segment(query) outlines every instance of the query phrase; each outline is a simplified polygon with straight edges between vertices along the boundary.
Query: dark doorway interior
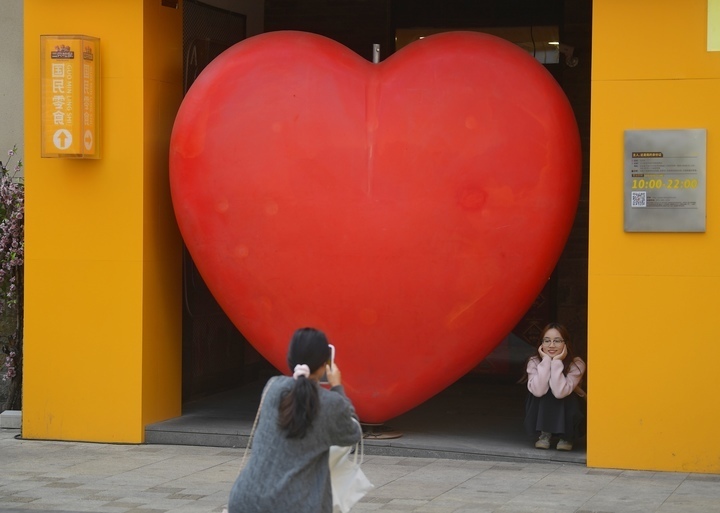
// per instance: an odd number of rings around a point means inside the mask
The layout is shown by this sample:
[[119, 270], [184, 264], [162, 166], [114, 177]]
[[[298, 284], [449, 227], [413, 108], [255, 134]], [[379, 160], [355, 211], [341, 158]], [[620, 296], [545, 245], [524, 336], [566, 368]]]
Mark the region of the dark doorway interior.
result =
[[[588, 185], [592, 1], [588, 0], [455, 0], [265, 0], [265, 31], [299, 30], [317, 33], [334, 39], [371, 61], [373, 44], [381, 44], [381, 60], [394, 53], [398, 31], [410, 29], [456, 30], [463, 29], [557, 26], [561, 42], [573, 49], [573, 65], [564, 59], [545, 65], [563, 88], [573, 107], [580, 130], [583, 152], [583, 183], [580, 201], [573, 229], [563, 254], [548, 284], [505, 342], [458, 385], [484, 383], [514, 383], [523, 374], [525, 357], [534, 351], [531, 347], [543, 325], [553, 319], [566, 324], [573, 336], [578, 354], [586, 360], [587, 305]], [[208, 290], [186, 250], [184, 254], [183, 373], [183, 402], [189, 405], [199, 398], [255, 382], [277, 372], [251, 346], [225, 315]], [[246, 18], [241, 14], [210, 7], [197, 0], [185, 0], [183, 6], [186, 91], [206, 64], [225, 49], [246, 36]]]
[[[213, 297], [199, 273], [186, 248], [183, 248], [183, 302], [182, 379], [183, 387], [182, 394], [184, 402], [256, 380], [264, 373], [271, 372], [270, 366], [251, 346], [228, 318]], [[244, 14], [216, 8], [195, 0], [185, 0], [183, 7], [184, 93], [188, 91], [197, 76], [212, 60], [225, 50], [246, 37], [247, 18]]]

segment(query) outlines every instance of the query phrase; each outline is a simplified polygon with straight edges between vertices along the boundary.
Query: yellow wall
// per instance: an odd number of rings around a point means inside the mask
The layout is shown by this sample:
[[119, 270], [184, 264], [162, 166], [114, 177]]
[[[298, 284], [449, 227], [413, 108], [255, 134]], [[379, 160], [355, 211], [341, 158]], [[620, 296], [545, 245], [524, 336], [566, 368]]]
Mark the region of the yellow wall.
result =
[[[145, 424], [180, 414], [181, 299], [181, 244], [170, 205], [167, 175], [167, 153], [170, 128], [182, 95], [181, 11], [161, 6], [159, 1], [88, 2], [84, 0], [65, 0], [62, 5], [50, 0], [25, 0], [24, 9], [26, 229], [23, 437], [97, 441], [142, 442]], [[101, 38], [101, 160], [40, 159], [40, 38], [44, 34], [84, 34]]]
[[[720, 52], [707, 52], [707, 0], [593, 0], [593, 50], [590, 182], [588, 363], [589, 367], [588, 466], [720, 473], [720, 439], [717, 428], [720, 418], [720, 391], [716, 377], [720, 351], [717, 326], [719, 315], [717, 292], [720, 288], [720, 184], [715, 173], [720, 167]], [[707, 228], [705, 233], [625, 233], [623, 229], [623, 130], [628, 129], [678, 129], [707, 128]]]

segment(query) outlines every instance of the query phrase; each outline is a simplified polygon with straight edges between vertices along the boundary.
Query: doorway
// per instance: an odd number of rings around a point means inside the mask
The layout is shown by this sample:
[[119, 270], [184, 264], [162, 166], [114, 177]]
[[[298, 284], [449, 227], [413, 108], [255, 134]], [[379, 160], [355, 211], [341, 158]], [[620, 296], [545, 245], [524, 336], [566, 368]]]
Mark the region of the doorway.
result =
[[[494, 352], [460, 381], [425, 404], [388, 423], [396, 429], [407, 432], [412, 427], [415, 437], [405, 436], [392, 444], [395, 449], [416, 452], [430, 448], [449, 454], [477, 454], [469, 448], [481, 446], [484, 454], [492, 453], [492, 446], [506, 446], [501, 456], [535, 457], [523, 451], [531, 446], [518, 429], [521, 425], [524, 389], [517, 382], [543, 325], [554, 319], [566, 325], [573, 336], [578, 355], [587, 361], [587, 274], [591, 29], [592, 1], [526, 0], [446, 3], [440, 0], [374, 0], [359, 2], [328, 2], [324, 0], [265, 0], [264, 30], [302, 30], [330, 37], [372, 61], [373, 44], [380, 44], [382, 61], [406, 43], [426, 33], [450, 30], [481, 30], [528, 35], [515, 43], [530, 47], [563, 88], [575, 112], [581, 135], [583, 155], [583, 182], [574, 226], [564, 251], [548, 283], [524, 317]], [[258, 384], [278, 371], [260, 356], [225, 315], [203, 281], [186, 249], [183, 260], [183, 416], [223, 419], [219, 424], [241, 426], [232, 434], [215, 427], [216, 438], [231, 444], [241, 443], [244, 424], [253, 417]], [[213, 6], [199, 0], [187, 0], [183, 3], [185, 91], [205, 66], [225, 49], [247, 36], [247, 15]], [[555, 27], [560, 42], [571, 49], [548, 60], [544, 30]], [[583, 453], [575, 451], [566, 458], [576, 458]], [[432, 432], [444, 432], [444, 437], [433, 437]], [[483, 431], [469, 427], [483, 425]], [[511, 442], [520, 436], [520, 445]], [[509, 443], [502, 437], [509, 434]]]

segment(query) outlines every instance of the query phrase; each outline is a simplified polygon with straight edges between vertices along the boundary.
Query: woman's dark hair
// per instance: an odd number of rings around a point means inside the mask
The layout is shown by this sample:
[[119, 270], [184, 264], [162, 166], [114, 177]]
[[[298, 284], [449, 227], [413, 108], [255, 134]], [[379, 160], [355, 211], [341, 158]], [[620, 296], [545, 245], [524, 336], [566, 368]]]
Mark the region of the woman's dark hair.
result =
[[538, 348], [542, 345], [542, 341], [548, 331], [554, 329], [558, 331], [564, 341], [567, 353], [566, 357], [564, 359], [564, 373], [567, 374], [571, 365], [573, 365], [576, 356], [573, 350], [573, 346], [569, 332], [565, 326], [556, 322], [551, 322], [544, 327], [539, 338], [537, 346]]
[[[287, 438], [303, 438], [314, 420], [319, 408], [318, 385], [313, 381], [303, 376], [299, 376], [290, 390], [283, 394], [279, 406], [279, 426], [286, 431]], [[307, 365], [312, 374], [328, 362], [330, 355], [330, 349], [326, 335], [322, 331], [312, 328], [301, 328], [294, 333], [290, 342], [287, 359], [290, 370], [294, 371], [296, 365]]]

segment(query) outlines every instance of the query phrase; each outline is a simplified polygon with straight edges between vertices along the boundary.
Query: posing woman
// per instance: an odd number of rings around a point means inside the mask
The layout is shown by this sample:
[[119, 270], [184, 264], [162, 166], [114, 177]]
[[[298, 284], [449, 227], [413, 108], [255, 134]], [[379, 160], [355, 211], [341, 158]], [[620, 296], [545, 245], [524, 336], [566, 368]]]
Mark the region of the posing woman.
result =
[[[229, 513], [275, 513], [284, 511], [298, 513], [331, 513], [333, 503], [328, 461], [330, 445], [350, 446], [360, 441], [362, 434], [361, 428], [356, 420], [354, 408], [342, 389], [340, 370], [330, 361], [331, 351], [325, 334], [313, 328], [303, 328], [295, 332], [291, 340], [288, 355], [288, 364], [293, 373], [292, 377], [283, 376], [271, 378], [266, 387], [248, 464], [241, 472], [231, 491], [228, 506]], [[325, 372], [330, 385], [330, 390], [318, 386], [318, 382]]]
[[586, 364], [581, 358], [574, 356], [568, 331], [562, 324], [550, 323], [543, 330], [538, 349], [538, 354], [529, 358], [527, 365], [527, 385], [529, 392], [526, 402], [525, 427], [529, 433], [539, 437], [534, 446], [541, 449], [549, 449], [553, 435], [558, 436], [557, 450], [571, 450], [575, 439], [585, 433], [581, 432], [584, 419], [578, 397], [586, 395], [579, 386], [586, 369]]

